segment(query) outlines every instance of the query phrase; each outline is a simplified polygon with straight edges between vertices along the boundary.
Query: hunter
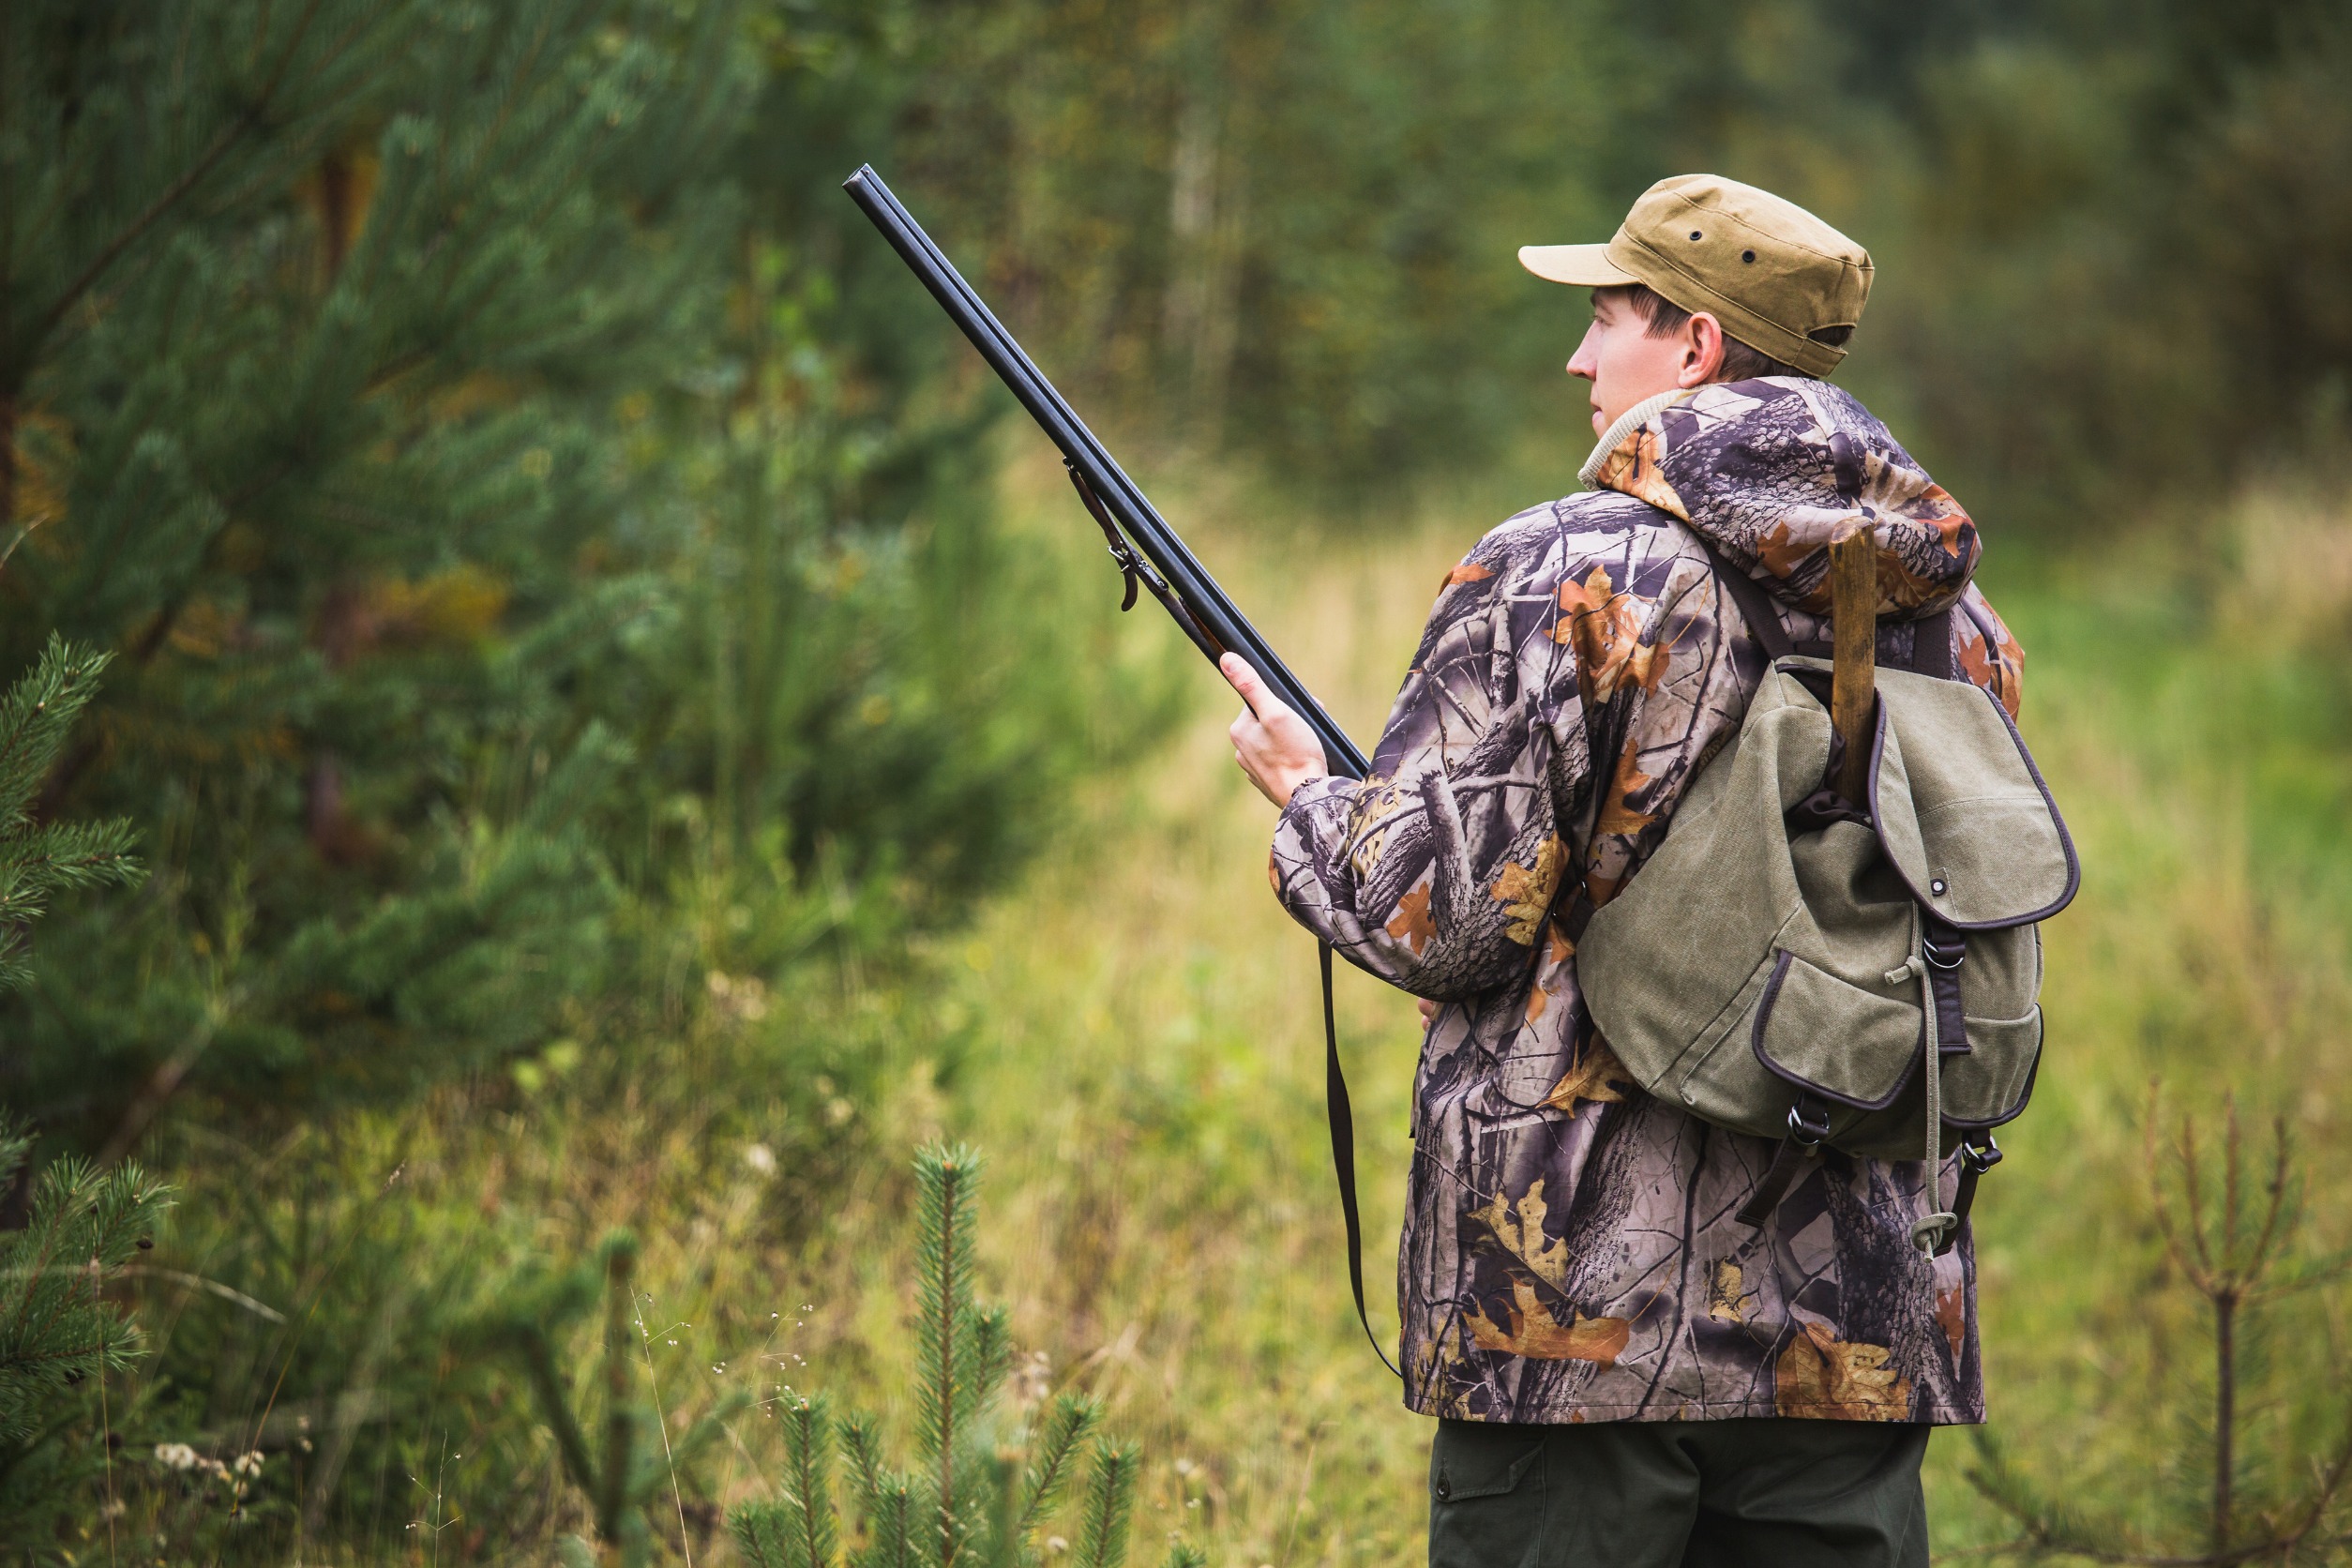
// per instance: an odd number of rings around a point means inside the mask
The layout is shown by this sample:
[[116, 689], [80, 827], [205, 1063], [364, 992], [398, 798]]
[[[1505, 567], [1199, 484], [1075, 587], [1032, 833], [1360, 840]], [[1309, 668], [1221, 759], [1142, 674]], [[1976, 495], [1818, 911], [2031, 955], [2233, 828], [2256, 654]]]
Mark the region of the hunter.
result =
[[1523, 248], [1519, 261], [1539, 279], [1591, 290], [1591, 322], [1566, 371], [1589, 383], [1595, 446], [1578, 474], [1588, 490], [1510, 517], [1449, 571], [1363, 782], [1331, 777], [1313, 734], [1232, 655], [1222, 669], [1249, 706], [1230, 730], [1239, 765], [1280, 810], [1269, 871], [1291, 915], [1359, 967], [1419, 997], [1428, 1022], [1414, 1094], [1412, 1168], [1397, 1271], [1406, 1404], [1438, 1421], [1430, 1463], [1430, 1561], [1439, 1568], [1927, 1563], [1921, 1464], [1933, 1425], [1981, 1422], [1983, 1410], [1970, 1240], [1932, 1259], [1913, 1245], [1912, 1226], [1936, 1207], [1924, 1164], [1822, 1154], [1758, 1229], [1735, 1218], [1772, 1160], [1772, 1142], [1719, 1129], [1631, 1086], [1581, 997], [1566, 911], [1578, 895], [1597, 908], [1642, 872], [1696, 772], [1736, 730], [1768, 663], [1714, 564], [1758, 581], [1799, 650], [1830, 643], [1829, 545], [1860, 527], [1877, 542], [1878, 658], [1907, 666], [1916, 624], [1950, 606], [1952, 666], [2016, 712], [2022, 653], [1972, 581], [1981, 544], [1972, 520], [1858, 400], [1828, 383], [1862, 312], [1874, 268], [1862, 248], [1798, 205], [1731, 180], [1694, 174], [1653, 185], [1608, 243]]

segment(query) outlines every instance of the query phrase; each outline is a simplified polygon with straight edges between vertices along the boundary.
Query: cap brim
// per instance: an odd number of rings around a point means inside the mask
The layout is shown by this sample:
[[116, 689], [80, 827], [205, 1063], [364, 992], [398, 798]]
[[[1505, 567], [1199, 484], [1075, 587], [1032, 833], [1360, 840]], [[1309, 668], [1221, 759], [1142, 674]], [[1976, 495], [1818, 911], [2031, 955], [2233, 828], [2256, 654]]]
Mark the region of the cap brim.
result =
[[1537, 277], [1560, 284], [1588, 287], [1618, 287], [1635, 284], [1640, 280], [1610, 262], [1606, 257], [1607, 244], [1522, 246], [1517, 253], [1520, 264]]

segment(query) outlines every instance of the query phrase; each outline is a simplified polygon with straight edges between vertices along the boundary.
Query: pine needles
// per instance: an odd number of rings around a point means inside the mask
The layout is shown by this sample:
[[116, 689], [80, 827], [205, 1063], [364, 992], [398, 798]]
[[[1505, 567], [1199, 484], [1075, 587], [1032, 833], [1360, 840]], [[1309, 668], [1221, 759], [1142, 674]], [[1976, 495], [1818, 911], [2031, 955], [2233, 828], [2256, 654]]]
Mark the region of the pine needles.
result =
[[[913, 1464], [903, 1471], [884, 1467], [875, 1424], [862, 1414], [837, 1418], [824, 1396], [788, 1394], [783, 1410], [786, 1456], [776, 1500], [739, 1507], [730, 1518], [736, 1542], [754, 1568], [1034, 1568], [1041, 1560], [1035, 1535], [1060, 1510], [1081, 1467], [1086, 1472], [1071, 1568], [1123, 1568], [1139, 1457], [1137, 1447], [1098, 1436], [1099, 1409], [1083, 1395], [1056, 1396], [1030, 1425], [1006, 1420], [998, 1397], [1010, 1363], [1005, 1312], [976, 1302], [972, 1279], [973, 1210], [981, 1163], [973, 1150], [930, 1146], [917, 1154], [919, 1301]], [[837, 1443], [848, 1459], [847, 1487], [856, 1510], [846, 1556], [836, 1505]], [[1170, 1550], [1163, 1568], [1201, 1568], [1201, 1556], [1180, 1543]]]
[[46, 911], [51, 897], [61, 891], [135, 883], [144, 873], [130, 853], [136, 835], [127, 820], [82, 823], [43, 823], [36, 810], [36, 796], [56, 764], [75, 720], [89, 701], [110, 656], [68, 644], [53, 635], [35, 668], [0, 696], [0, 993], [19, 988], [30, 981], [28, 927]]
[[[36, 1546], [45, 1532], [54, 1542], [53, 1509], [64, 1483], [93, 1484], [103, 1470], [112, 1493], [110, 1432], [100, 1430], [95, 1442], [71, 1440], [74, 1430], [94, 1420], [104, 1428], [104, 1409], [90, 1397], [109, 1374], [129, 1368], [143, 1349], [138, 1325], [105, 1293], [135, 1253], [151, 1245], [153, 1231], [171, 1203], [169, 1192], [132, 1165], [103, 1171], [69, 1156], [47, 1165], [33, 1184], [28, 1224], [20, 1230], [0, 1229], [0, 1548]], [[0, 1122], [0, 1190], [19, 1177], [31, 1143], [14, 1123]]]

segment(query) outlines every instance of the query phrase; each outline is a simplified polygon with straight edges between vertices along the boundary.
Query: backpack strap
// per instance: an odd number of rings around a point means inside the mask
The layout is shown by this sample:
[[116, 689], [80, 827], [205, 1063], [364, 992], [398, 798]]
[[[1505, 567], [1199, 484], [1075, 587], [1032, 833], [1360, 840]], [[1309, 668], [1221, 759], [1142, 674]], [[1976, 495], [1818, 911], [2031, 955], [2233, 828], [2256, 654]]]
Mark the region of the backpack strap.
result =
[[1964, 1140], [1960, 1150], [1961, 1172], [1957, 1182], [1952, 1212], [1954, 1222], [1935, 1251], [1938, 1257], [1946, 1253], [1956, 1244], [1962, 1228], [1969, 1214], [1981, 1176], [2002, 1159], [2003, 1154], [1990, 1132], [1970, 1133]]
[[1813, 1096], [1801, 1092], [1787, 1118], [1787, 1133], [1778, 1144], [1772, 1162], [1751, 1196], [1735, 1216], [1739, 1224], [1759, 1229], [1772, 1214], [1795, 1181], [1817, 1156], [1830, 1130], [1828, 1108]]
[[1722, 586], [1739, 609], [1752, 636], [1763, 646], [1770, 660], [1788, 656], [1795, 649], [1765, 588], [1752, 577], [1726, 561], [1704, 536], [1691, 531], [1708, 555]]
[[1962, 679], [1956, 662], [1953, 637], [1954, 606], [1948, 607], [1914, 624], [1914, 639], [1910, 669], [1916, 673], [1944, 680]]

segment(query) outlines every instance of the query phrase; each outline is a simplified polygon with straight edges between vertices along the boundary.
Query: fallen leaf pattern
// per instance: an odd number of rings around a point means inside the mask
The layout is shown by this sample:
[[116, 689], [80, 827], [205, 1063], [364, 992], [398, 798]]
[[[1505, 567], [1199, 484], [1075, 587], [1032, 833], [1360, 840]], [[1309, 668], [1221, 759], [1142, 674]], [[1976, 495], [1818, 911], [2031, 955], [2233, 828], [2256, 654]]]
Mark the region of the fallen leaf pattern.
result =
[[1544, 1106], [1574, 1118], [1578, 1103], [1603, 1104], [1621, 1101], [1625, 1093], [1637, 1088], [1613, 1051], [1596, 1035], [1580, 1059], [1545, 1097]]
[[1508, 940], [1523, 946], [1532, 946], [1551, 902], [1566, 859], [1566, 845], [1556, 835], [1544, 842], [1530, 867], [1506, 862], [1489, 892], [1493, 899], [1506, 906], [1504, 933]]
[[1612, 1366], [1630, 1340], [1631, 1324], [1618, 1318], [1589, 1318], [1571, 1312], [1571, 1321], [1562, 1324], [1536, 1297], [1534, 1288], [1524, 1281], [1514, 1281], [1512, 1301], [1502, 1308], [1504, 1321], [1498, 1323], [1477, 1311], [1467, 1320], [1473, 1341], [1480, 1349], [1541, 1361], [1579, 1361]]
[[1775, 1412], [1785, 1417], [1858, 1421], [1899, 1421], [1911, 1419], [1911, 1384], [1892, 1363], [1888, 1347], [1839, 1340], [1822, 1325], [1806, 1321], [1789, 1342], [1776, 1363]]
[[1759, 1230], [1732, 1218], [1771, 1162], [1772, 1143], [1718, 1130], [1636, 1089], [1591, 1023], [1566, 934], [1545, 917], [1563, 880], [1599, 905], [1640, 871], [1696, 769], [1741, 719], [1765, 662], [1694, 534], [1766, 584], [1794, 641], [1825, 641], [1826, 543], [1862, 524], [1881, 545], [1881, 658], [1908, 662], [1915, 618], [1953, 602], [1954, 667], [2016, 709], [2023, 656], [1970, 579], [1980, 550], [1972, 520], [1852, 398], [1820, 382], [1771, 380], [1701, 388], [1629, 436], [1597, 469], [1601, 489], [1521, 513], [1485, 535], [1448, 575], [1374, 755], [1370, 780], [1310, 780], [1285, 809], [1273, 844], [1275, 892], [1294, 916], [1363, 970], [1448, 1005], [1426, 1033], [1414, 1103], [1415, 1146], [1398, 1270], [1407, 1404], [1429, 1415], [1518, 1422], [1798, 1415], [1957, 1423], [1983, 1418], [1969, 1242], [1929, 1264], [1909, 1245], [1909, 1226], [1936, 1205], [1918, 1165], [1823, 1156]]
[[1436, 929], [1429, 916], [1430, 892], [1425, 886], [1408, 890], [1399, 899], [1395, 914], [1384, 928], [1389, 935], [1406, 942], [1417, 954], [1425, 944]]

